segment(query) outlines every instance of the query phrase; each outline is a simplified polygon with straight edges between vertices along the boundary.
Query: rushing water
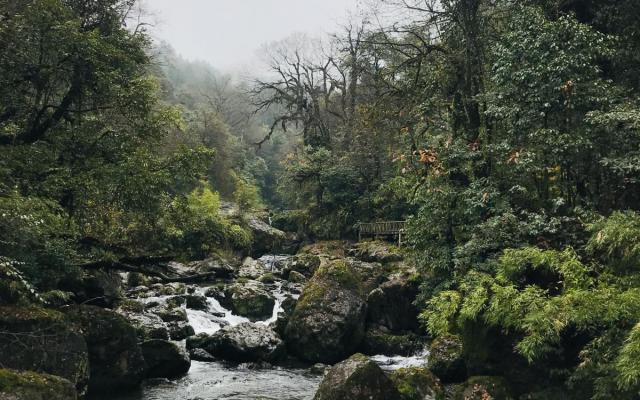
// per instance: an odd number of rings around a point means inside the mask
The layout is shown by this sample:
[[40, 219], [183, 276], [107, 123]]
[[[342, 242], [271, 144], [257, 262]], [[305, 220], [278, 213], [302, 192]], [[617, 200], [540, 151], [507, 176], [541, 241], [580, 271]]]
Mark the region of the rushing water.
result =
[[[303, 400], [312, 399], [322, 378], [305, 369], [276, 367], [255, 369], [245, 363], [238, 366], [217, 362], [208, 363], [193, 361], [189, 374], [175, 381], [157, 380], [146, 382], [139, 391], [121, 396], [102, 397], [111, 400], [211, 400], [215, 399], [244, 400]], [[246, 317], [234, 315], [230, 310], [224, 308], [216, 299], [208, 297], [208, 311], [187, 309], [187, 316], [196, 333], [212, 334], [227, 325], [235, 325], [249, 321]], [[423, 365], [426, 359], [426, 352], [412, 357], [400, 357], [376, 356], [371, 358], [384, 369], [391, 370], [407, 367]], [[278, 313], [282, 311], [281, 302], [289, 295], [297, 298], [299, 296], [287, 292], [283, 284], [280, 282], [273, 285], [272, 292], [276, 300], [272, 315], [268, 320], [255, 322], [259, 324], [269, 324], [277, 319]], [[288, 256], [275, 256], [269, 255], [258, 259], [268, 271], [277, 272], [279, 263]], [[150, 298], [145, 301], [156, 301], [160, 298]], [[204, 294], [204, 289], [200, 288], [197, 293]]]

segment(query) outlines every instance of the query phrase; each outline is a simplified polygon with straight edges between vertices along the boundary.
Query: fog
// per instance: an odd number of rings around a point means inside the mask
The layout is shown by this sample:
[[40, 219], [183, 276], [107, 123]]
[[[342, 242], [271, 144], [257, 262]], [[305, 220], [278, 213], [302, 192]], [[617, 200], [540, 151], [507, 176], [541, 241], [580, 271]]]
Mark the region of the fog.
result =
[[155, 22], [152, 31], [155, 38], [169, 43], [186, 59], [206, 61], [219, 70], [229, 71], [250, 67], [255, 62], [257, 50], [265, 43], [280, 40], [295, 33], [303, 33], [313, 36], [319, 36], [336, 30], [336, 27], [348, 20], [350, 16], [357, 15], [362, 6], [362, 0], [169, 0], [147, 0], [146, 7]]

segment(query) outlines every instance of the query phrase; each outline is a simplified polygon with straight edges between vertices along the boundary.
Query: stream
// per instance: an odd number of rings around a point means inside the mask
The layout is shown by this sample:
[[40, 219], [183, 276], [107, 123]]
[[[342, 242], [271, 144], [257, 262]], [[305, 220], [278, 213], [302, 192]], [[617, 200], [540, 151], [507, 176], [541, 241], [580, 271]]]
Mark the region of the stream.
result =
[[[232, 365], [224, 362], [206, 362], [192, 361], [191, 368], [187, 375], [174, 381], [163, 379], [146, 381], [140, 390], [122, 395], [105, 395], [91, 398], [98, 400], [211, 400], [215, 399], [252, 400], [308, 400], [312, 399], [322, 379], [321, 375], [312, 373], [309, 369], [298, 366], [282, 367], [284, 366], [262, 367], [251, 364]], [[196, 334], [203, 333], [212, 334], [227, 325], [236, 325], [250, 321], [247, 318], [235, 315], [212, 297], [207, 297], [208, 307], [206, 311], [186, 309], [190, 325], [194, 328]], [[427, 353], [426, 351], [411, 357], [396, 356], [392, 357], [380, 355], [371, 358], [384, 369], [391, 370], [406, 367], [425, 365]], [[281, 304], [287, 295], [297, 298], [296, 294], [288, 293], [283, 284], [280, 282], [273, 285], [271, 290], [276, 300], [272, 315], [268, 320], [254, 322], [258, 324], [269, 324], [275, 321], [282, 310]], [[259, 260], [272, 272], [276, 267], [276, 261], [288, 256], [264, 256]], [[206, 288], [198, 288], [197, 292], [203, 294]], [[159, 298], [147, 298], [143, 301], [153, 301]]]

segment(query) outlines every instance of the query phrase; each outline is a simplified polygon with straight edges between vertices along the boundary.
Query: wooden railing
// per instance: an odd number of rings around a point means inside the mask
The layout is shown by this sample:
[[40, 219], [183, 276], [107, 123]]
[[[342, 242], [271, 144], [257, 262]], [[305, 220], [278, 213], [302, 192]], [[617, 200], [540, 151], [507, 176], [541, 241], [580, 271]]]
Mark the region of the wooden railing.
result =
[[357, 223], [359, 241], [362, 240], [363, 236], [367, 236], [367, 235], [375, 237], [382, 236], [398, 236], [398, 245], [402, 245], [402, 236], [405, 231], [406, 221], [381, 221], [383, 222], [363, 223]]

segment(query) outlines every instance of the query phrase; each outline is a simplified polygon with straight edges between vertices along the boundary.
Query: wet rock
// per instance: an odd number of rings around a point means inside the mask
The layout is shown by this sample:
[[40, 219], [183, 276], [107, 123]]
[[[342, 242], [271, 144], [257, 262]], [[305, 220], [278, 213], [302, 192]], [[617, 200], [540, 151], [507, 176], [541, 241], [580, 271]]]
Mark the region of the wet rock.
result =
[[208, 303], [206, 297], [202, 295], [194, 295], [193, 294], [184, 296], [186, 299], [186, 304], [187, 308], [198, 310], [203, 310], [205, 311], [209, 308]]
[[351, 249], [349, 249], [348, 254], [361, 260], [367, 262], [376, 262], [385, 263], [401, 261], [403, 258], [400, 248], [389, 243], [381, 241], [364, 241], [358, 243]]
[[187, 286], [183, 283], [177, 283], [173, 282], [168, 284], [160, 284], [160, 283], [152, 285], [151, 287], [155, 292], [157, 296], [169, 296], [182, 295], [186, 294]]
[[369, 355], [376, 355], [380, 354], [390, 356], [396, 355], [409, 356], [416, 354], [425, 348], [425, 343], [424, 339], [415, 334], [410, 332], [405, 334], [392, 334], [379, 329], [370, 329], [366, 331], [361, 348], [363, 353]]
[[418, 327], [418, 308], [413, 304], [418, 294], [418, 283], [406, 279], [396, 278], [383, 283], [377, 288], [370, 292], [367, 299], [368, 308], [367, 315], [367, 322], [370, 324], [383, 326], [392, 331], [399, 331], [416, 330]]
[[220, 278], [227, 278], [232, 276], [234, 272], [234, 268], [228, 261], [217, 255], [214, 255], [209, 258], [199, 261], [195, 261], [188, 264], [186, 269], [182, 271], [182, 275], [191, 275], [209, 273], [215, 273], [215, 277]]
[[306, 286], [288, 322], [285, 332], [285, 336], [289, 349], [300, 358], [312, 362], [334, 363], [354, 353], [364, 337], [365, 326], [366, 305], [362, 295], [361, 280], [345, 261], [335, 261], [320, 267]]
[[223, 328], [212, 335], [199, 334], [187, 340], [187, 348], [191, 349], [196, 348], [202, 348], [214, 356], [230, 361], [238, 362], [267, 361], [271, 362], [279, 360], [284, 354], [284, 343], [276, 333], [270, 328], [264, 325], [249, 323], [244, 323], [234, 326], [228, 326]]
[[245, 219], [247, 226], [252, 231], [253, 242], [251, 252], [254, 257], [258, 257], [264, 254], [271, 253], [278, 253], [282, 248], [287, 239], [287, 235], [283, 232], [271, 226], [257, 217], [249, 214]]
[[144, 377], [145, 363], [138, 342], [135, 328], [123, 317], [115, 312], [92, 306], [75, 306], [64, 311], [70, 319], [79, 325], [88, 347], [90, 372], [89, 390], [97, 392], [108, 390], [120, 389], [124, 390], [138, 386]]
[[19, 371], [7, 369], [0, 369], [0, 399], [7, 400], [77, 400], [77, 393], [75, 387], [71, 382], [61, 377], [45, 374], [41, 374], [29, 371]]
[[312, 276], [319, 267], [321, 263], [320, 259], [317, 255], [311, 254], [300, 254], [284, 262], [283, 271], [283, 276], [291, 281], [290, 275], [293, 271], [303, 275], [308, 278]]
[[296, 283], [303, 283], [307, 281], [307, 277], [300, 273], [296, 271], [291, 271], [288, 276], [288, 278], [289, 282]]
[[459, 337], [451, 335], [445, 335], [437, 338], [431, 343], [429, 357], [429, 369], [444, 383], [453, 383], [465, 381], [467, 372], [464, 358], [463, 357], [463, 344]]
[[141, 349], [147, 366], [146, 371], [146, 376], [152, 378], [173, 378], [186, 374], [190, 368], [191, 364], [189, 356], [186, 351], [176, 344], [165, 340], [152, 340], [141, 343]]
[[274, 274], [269, 272], [262, 275], [258, 278], [258, 281], [265, 284], [272, 284], [276, 282], [278, 280], [277, 279]]
[[85, 393], [89, 379], [89, 355], [86, 343], [78, 327], [69, 321], [64, 314], [53, 310], [38, 308], [23, 308], [7, 306], [0, 308], [0, 363], [2, 367], [20, 370], [28, 370], [60, 376], [72, 382], [80, 394]]
[[475, 376], [469, 378], [464, 384], [459, 386], [454, 393], [453, 400], [484, 400], [488, 399], [497, 400], [510, 400], [514, 398], [511, 394], [507, 383], [504, 378], [495, 376]]
[[309, 373], [316, 375], [322, 375], [326, 372], [329, 367], [325, 364], [319, 363], [317, 363], [313, 365], [308, 369]]
[[153, 339], [160, 339], [169, 340], [169, 331], [163, 320], [157, 315], [149, 313], [135, 313], [123, 311], [118, 312], [127, 319], [135, 329], [139, 340], [142, 341]]
[[216, 361], [215, 357], [205, 350], [200, 348], [191, 348], [193, 349], [189, 349], [189, 354], [191, 359], [197, 361], [207, 362], [211, 362]]
[[253, 279], [257, 279], [265, 274], [270, 272], [262, 262], [247, 256], [243, 261], [243, 262], [239, 268], [237, 275], [242, 278]]
[[267, 319], [272, 315], [275, 304], [275, 299], [267, 290], [263, 283], [256, 281], [248, 281], [245, 283], [237, 283], [225, 288], [223, 292], [224, 296], [218, 297], [218, 301], [226, 308], [230, 309], [234, 314], [246, 317], [252, 321], [258, 321]]
[[377, 364], [362, 354], [355, 354], [350, 358], [335, 365], [331, 368], [325, 376], [313, 400], [342, 400], [346, 399], [355, 400], [400, 400], [400, 394], [393, 383], [380, 368]]
[[167, 324], [167, 326], [171, 340], [175, 340], [178, 341], [183, 340], [191, 336], [195, 335], [195, 331], [193, 327], [188, 323], [184, 321], [174, 321], [176, 322], [171, 322]]
[[391, 372], [389, 376], [400, 393], [402, 400], [435, 400], [444, 399], [444, 388], [437, 377], [432, 374], [428, 369], [420, 367], [414, 367], [412, 368], [404, 368]]
[[177, 322], [181, 321], [186, 322], [188, 321], [188, 317], [185, 310], [180, 308], [171, 309], [162, 308], [160, 309], [152, 311], [161, 318], [165, 322]]
[[79, 303], [109, 308], [113, 308], [124, 296], [122, 290], [123, 285], [122, 278], [119, 273], [112, 271], [97, 270], [88, 272], [85, 276], [77, 279], [66, 280], [60, 283], [61, 289], [74, 293], [74, 299], [76, 303]]

